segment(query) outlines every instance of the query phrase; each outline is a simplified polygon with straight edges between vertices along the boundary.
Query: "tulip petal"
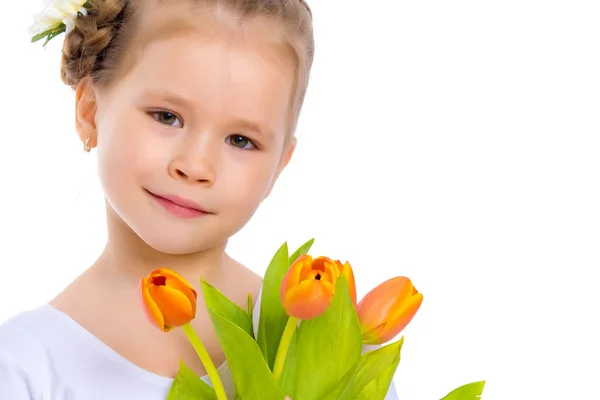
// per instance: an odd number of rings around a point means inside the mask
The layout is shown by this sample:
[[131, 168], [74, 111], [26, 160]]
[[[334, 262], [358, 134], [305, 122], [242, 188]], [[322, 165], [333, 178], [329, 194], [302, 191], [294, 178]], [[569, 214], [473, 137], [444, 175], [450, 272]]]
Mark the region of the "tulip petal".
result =
[[[307, 280], [316, 280], [321, 279], [325, 272], [324, 267], [323, 269], [322, 264], [319, 260], [321, 257], [313, 259], [311, 258], [309, 263], [308, 261], [303, 263], [302, 268], [300, 272], [299, 278], [299, 282]], [[319, 278], [316, 276], [319, 275]]]
[[300, 277], [303, 270], [307, 265], [309, 268], [312, 262], [312, 257], [307, 254], [303, 254], [297, 258], [295, 262], [291, 265], [288, 271], [285, 275], [280, 286], [280, 293], [281, 301], [284, 302], [286, 293], [288, 292], [290, 288], [296, 285], [300, 282]]
[[401, 303], [400, 300], [397, 308], [396, 308], [394, 313], [391, 315], [394, 319], [407, 314], [415, 314], [420, 306], [423, 300], [423, 295], [417, 291], [416, 293], [405, 299]]
[[337, 279], [340, 275], [341, 271], [338, 267], [335, 261], [327, 257], [321, 256], [316, 259], [319, 260], [318, 267], [323, 271], [324, 279], [329, 282], [335, 287], [335, 283]]
[[306, 320], [314, 318], [325, 312], [329, 306], [333, 297], [333, 285], [325, 281], [314, 280], [312, 281], [304, 281], [293, 287], [286, 293], [283, 303], [286, 313], [290, 316], [298, 318], [302, 320]]
[[196, 296], [196, 292], [193, 286], [187, 282], [187, 280], [177, 273], [171, 270], [164, 268], [158, 268], [151, 273], [151, 276], [164, 276], [168, 281], [172, 282], [177, 281], [181, 286], [186, 288], [192, 292], [194, 296], [194, 301]]
[[357, 294], [355, 282], [355, 279], [351, 265], [347, 261], [342, 267], [342, 272], [347, 282], [348, 286], [349, 293], [353, 303], [355, 306], [357, 303]]
[[416, 314], [423, 300], [423, 296], [420, 292], [403, 302], [402, 307], [398, 313], [390, 317], [387, 322], [379, 340], [382, 343], [388, 342], [400, 333], [410, 322]]
[[381, 344], [383, 343], [380, 339], [382, 333], [386, 327], [387, 323], [383, 323], [373, 328], [369, 328], [361, 325], [361, 331], [364, 344]]
[[140, 280], [139, 287], [140, 298], [142, 302], [142, 307], [147, 316], [150, 321], [160, 329], [164, 331], [165, 329], [164, 319], [161, 312], [159, 308], [155, 302], [152, 298], [149, 291], [148, 284], [148, 278], [144, 278]]
[[[412, 284], [409, 278], [403, 277], [396, 277], [386, 281], [375, 288], [366, 295], [357, 306], [357, 312], [361, 326], [361, 331], [368, 334], [363, 338], [367, 344], [382, 344], [390, 340], [401, 332], [408, 324], [412, 319], [418, 310], [422, 302], [423, 298], [422, 294], [418, 293]], [[383, 325], [383, 330], [378, 328]], [[376, 336], [374, 332], [378, 332]]]
[[192, 306], [192, 315], [195, 317], [196, 312], [197, 294], [196, 290], [182, 277], [173, 271], [160, 269], [160, 271], [166, 279], [165, 285], [174, 289], [180, 292], [185, 295]]
[[402, 302], [411, 295], [414, 288], [409, 279], [405, 277], [394, 277], [382, 283], [370, 291], [361, 301], [357, 306], [357, 312], [364, 308], [369, 310], [370, 317], [380, 319], [376, 314], [383, 316], [387, 316], [394, 313], [398, 301]]
[[165, 329], [169, 329], [189, 323], [194, 317], [193, 313], [194, 309], [187, 296], [178, 290], [168, 286], [160, 286], [150, 285], [149, 291], [157, 306], [162, 312], [164, 320]]

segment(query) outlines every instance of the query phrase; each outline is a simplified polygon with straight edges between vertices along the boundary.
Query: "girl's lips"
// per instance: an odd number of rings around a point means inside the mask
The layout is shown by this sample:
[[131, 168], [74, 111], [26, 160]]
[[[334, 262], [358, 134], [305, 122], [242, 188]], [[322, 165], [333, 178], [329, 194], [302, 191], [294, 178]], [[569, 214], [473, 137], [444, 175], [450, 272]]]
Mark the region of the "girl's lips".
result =
[[158, 195], [148, 191], [149, 194], [161, 205], [168, 211], [177, 216], [188, 218], [193, 218], [211, 214], [200, 207], [199, 205], [191, 201], [175, 195]]

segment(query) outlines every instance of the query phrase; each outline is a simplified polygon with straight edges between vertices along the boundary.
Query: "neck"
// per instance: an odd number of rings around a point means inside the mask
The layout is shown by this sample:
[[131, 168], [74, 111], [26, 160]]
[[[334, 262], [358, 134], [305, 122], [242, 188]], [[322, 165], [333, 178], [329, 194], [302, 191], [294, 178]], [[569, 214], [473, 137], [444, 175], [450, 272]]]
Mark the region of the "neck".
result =
[[190, 254], [168, 254], [158, 251], [147, 244], [129, 227], [111, 207], [107, 204], [107, 216], [108, 238], [106, 246], [102, 254], [93, 267], [111, 282], [120, 282], [126, 286], [136, 284], [152, 270], [158, 268], [167, 268], [178, 273], [191, 283], [194, 287], [198, 288], [200, 276], [210, 282], [217, 281], [224, 265], [231, 259], [225, 252], [226, 241], [214, 247]]

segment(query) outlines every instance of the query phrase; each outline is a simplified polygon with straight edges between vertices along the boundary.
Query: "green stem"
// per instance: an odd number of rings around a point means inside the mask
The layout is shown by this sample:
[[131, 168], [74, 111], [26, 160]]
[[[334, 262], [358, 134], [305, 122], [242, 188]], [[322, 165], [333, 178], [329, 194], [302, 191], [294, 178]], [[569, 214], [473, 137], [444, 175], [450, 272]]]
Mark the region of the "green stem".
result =
[[298, 323], [298, 318], [293, 317], [289, 317], [280, 341], [275, 359], [273, 372], [275, 377], [278, 382], [280, 381], [290, 344], [297, 327]]
[[182, 326], [182, 328], [198, 355], [210, 379], [216, 394], [217, 400], [227, 400], [226, 394], [222, 382], [214, 365], [209, 355], [201, 341], [191, 325], [189, 323]]

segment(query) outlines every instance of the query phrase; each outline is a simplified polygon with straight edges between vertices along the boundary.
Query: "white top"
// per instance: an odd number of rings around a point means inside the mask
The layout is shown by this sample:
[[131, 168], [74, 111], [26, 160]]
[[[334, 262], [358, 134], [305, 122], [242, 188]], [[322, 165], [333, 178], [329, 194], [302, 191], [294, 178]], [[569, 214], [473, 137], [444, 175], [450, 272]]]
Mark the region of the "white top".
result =
[[[130, 362], [105, 344], [64, 313], [47, 304], [36, 309], [20, 313], [0, 325], [0, 399], [5, 400], [166, 400], [173, 379], [154, 374]], [[218, 369], [229, 398], [233, 400], [233, 384], [227, 364], [223, 363]], [[384, 400], [398, 400], [395, 390], [393, 386]], [[260, 296], [255, 305], [255, 310], [260, 310]], [[255, 328], [258, 321], [258, 313], [254, 313]], [[210, 384], [208, 377], [204, 375], [203, 380]]]

